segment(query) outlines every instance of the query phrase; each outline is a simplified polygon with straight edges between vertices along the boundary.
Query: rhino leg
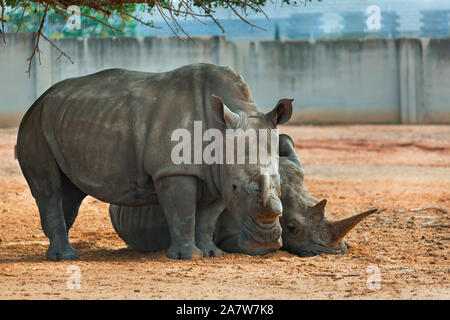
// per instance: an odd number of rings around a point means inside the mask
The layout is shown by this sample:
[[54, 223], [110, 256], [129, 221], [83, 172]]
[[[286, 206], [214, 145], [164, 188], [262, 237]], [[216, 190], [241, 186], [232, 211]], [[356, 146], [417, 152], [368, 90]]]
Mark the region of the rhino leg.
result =
[[217, 221], [222, 212], [225, 210], [225, 206], [221, 200], [217, 200], [211, 204], [206, 205], [206, 204], [198, 208], [196, 215], [196, 233], [195, 237], [197, 246], [203, 253], [203, 257], [221, 257], [223, 253], [216, 245], [213, 240], [214, 234], [215, 229]]
[[67, 233], [75, 221], [78, 214], [79, 208], [83, 200], [87, 195], [79, 189], [68, 179], [64, 176], [63, 183], [63, 197], [62, 202], [65, 221]]
[[[27, 114], [22, 121], [18, 136], [17, 151], [18, 160], [23, 173], [30, 187], [31, 192], [38, 206], [41, 220], [41, 225], [45, 235], [50, 239], [50, 245], [46, 254], [47, 259], [52, 261], [63, 260], [72, 260], [78, 258], [77, 252], [69, 244], [63, 208], [63, 180], [66, 179], [60, 170], [51, 152], [40, 128], [41, 126], [39, 114], [32, 116], [32, 114]], [[30, 112], [35, 113], [40, 112], [39, 108], [35, 108]]]
[[50, 239], [50, 245], [46, 254], [46, 258], [51, 261], [68, 260], [73, 260], [78, 258], [78, 255], [75, 249], [73, 249], [69, 243], [67, 231], [64, 216], [62, 202], [63, 194], [61, 189], [49, 196], [39, 196], [35, 198], [39, 209], [42, 228], [45, 235]]
[[195, 245], [195, 218], [197, 198], [197, 191], [198, 183], [196, 178], [191, 176], [170, 176], [159, 179], [156, 185], [156, 190], [158, 195], [158, 199], [165, 215], [168, 223], [171, 239], [171, 243], [167, 253], [167, 257], [175, 259], [197, 259], [202, 258], [203, 254]]

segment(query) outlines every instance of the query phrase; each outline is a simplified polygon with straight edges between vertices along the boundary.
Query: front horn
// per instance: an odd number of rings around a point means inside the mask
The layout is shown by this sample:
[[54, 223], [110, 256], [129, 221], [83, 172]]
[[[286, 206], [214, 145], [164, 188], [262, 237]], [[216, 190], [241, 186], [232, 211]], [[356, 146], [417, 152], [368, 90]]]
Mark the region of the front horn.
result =
[[282, 205], [282, 204], [279, 198], [274, 196], [271, 196], [269, 200], [269, 204], [270, 208], [272, 214], [277, 216], [281, 215], [283, 210]]
[[262, 176], [261, 174], [261, 186], [262, 198], [262, 202], [264, 207], [267, 206], [268, 200], [269, 200], [270, 184], [270, 179], [268, 175], [267, 174], [263, 174]]
[[330, 221], [327, 223], [329, 235], [332, 242], [336, 242], [340, 240], [352, 229], [361, 221], [368, 216], [378, 211], [378, 209], [373, 209], [366, 211], [350, 217], [340, 220], [334, 221]]

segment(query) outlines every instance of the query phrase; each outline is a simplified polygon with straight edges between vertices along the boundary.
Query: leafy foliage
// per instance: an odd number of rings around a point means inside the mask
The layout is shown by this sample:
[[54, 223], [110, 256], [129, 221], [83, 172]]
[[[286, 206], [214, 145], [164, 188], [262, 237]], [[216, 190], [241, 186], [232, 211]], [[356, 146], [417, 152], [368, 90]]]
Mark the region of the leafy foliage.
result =
[[[153, 21], [143, 21], [137, 17], [145, 13], [147, 17], [154, 14], [161, 15], [175, 34], [184, 33], [176, 18], [190, 16], [197, 18], [211, 18], [220, 28], [220, 23], [214, 17], [215, 10], [220, 7], [230, 10], [246, 22], [250, 24], [244, 17], [249, 13], [264, 13], [263, 8], [268, 2], [279, 1], [280, 5], [290, 5], [305, 4], [313, 0], [215, 0], [211, 1], [191, 0], [144, 0], [140, 1], [106, 0], [99, 1], [87, 0], [72, 1], [40, 0], [27, 1], [7, 0], [0, 0], [0, 4], [6, 12], [2, 20], [7, 32], [26, 31], [37, 32], [46, 7], [48, 7], [47, 15], [43, 30], [48, 36], [56, 38], [63, 37], [112, 36], [125, 34], [131, 36], [138, 35], [138, 24], [144, 24], [150, 27], [155, 27]], [[71, 5], [79, 5], [81, 13], [81, 29], [75, 29], [67, 26], [67, 8]], [[114, 27], [109, 29], [108, 25]]]
[[[0, 0], [0, 33], [5, 43], [5, 31], [14, 32], [21, 31], [31, 31], [36, 33], [34, 50], [29, 60], [29, 71], [31, 67], [31, 63], [36, 53], [40, 56], [39, 43], [41, 37], [48, 41], [53, 47], [70, 60], [68, 56], [53, 43], [49, 38], [67, 37], [100, 36], [136, 35], [137, 25], [143, 24], [151, 28], [155, 27], [152, 21], [144, 21], [140, 16], [143, 12], [152, 15], [158, 13], [176, 36], [182, 33], [189, 37], [178, 22], [178, 18], [191, 17], [201, 22], [201, 19], [209, 18], [225, 32], [219, 21], [214, 17], [215, 9], [220, 7], [230, 10], [238, 17], [247, 24], [257, 28], [261, 28], [246, 20], [245, 16], [250, 12], [264, 13], [263, 8], [269, 0], [211, 0], [207, 1], [197, 0], [104, 0], [98, 1], [90, 0]], [[67, 9], [73, 5], [79, 6], [81, 28], [72, 28], [66, 23], [69, 16]], [[278, 0], [281, 4], [296, 5], [298, 0]], [[304, 4], [313, 0], [303, 0]]]

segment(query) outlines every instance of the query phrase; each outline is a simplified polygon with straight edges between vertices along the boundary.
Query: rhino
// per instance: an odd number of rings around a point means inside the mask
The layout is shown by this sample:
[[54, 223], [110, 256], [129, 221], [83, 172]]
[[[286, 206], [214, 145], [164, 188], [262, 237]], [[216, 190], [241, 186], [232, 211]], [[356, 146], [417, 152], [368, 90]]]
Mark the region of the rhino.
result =
[[247, 129], [276, 131], [277, 126], [288, 121], [292, 114], [292, 99], [281, 99], [269, 113], [262, 113], [256, 104], [248, 86], [240, 75], [229, 68], [210, 64], [193, 64], [163, 73], [140, 72], [121, 69], [109, 69], [85, 76], [67, 79], [55, 84], [39, 97], [24, 115], [19, 127], [17, 142], [17, 157], [22, 171], [39, 209], [42, 229], [50, 241], [46, 256], [51, 261], [78, 259], [78, 252], [69, 244], [68, 233], [76, 218], [81, 202], [88, 195], [105, 202], [123, 206], [137, 207], [158, 204], [163, 210], [170, 236], [167, 257], [177, 259], [196, 259], [206, 256], [219, 256], [221, 252], [212, 239], [217, 219], [226, 207], [240, 229], [239, 245], [242, 249], [257, 248], [280, 248], [282, 228], [278, 217], [283, 212], [279, 197], [281, 190], [278, 172], [268, 176], [262, 162], [244, 164], [224, 163], [175, 163], [171, 157], [176, 141], [171, 140], [174, 130], [184, 129], [192, 134], [195, 121], [201, 121], [203, 131], [212, 128], [224, 133], [228, 130]]
[[[341, 220], [332, 220], [327, 217], [325, 199], [320, 201], [311, 195], [303, 183], [304, 173], [292, 140], [287, 134], [279, 134], [279, 171], [281, 179], [281, 200], [283, 207], [283, 213], [280, 219], [282, 230], [282, 249], [303, 257], [324, 254], [340, 254], [347, 253], [348, 243], [344, 240], [344, 236], [363, 219], [377, 211], [377, 209], [372, 209]], [[110, 205], [109, 211], [112, 224], [117, 233], [131, 249], [141, 252], [152, 252], [167, 249], [170, 243], [170, 235], [162, 207], [156, 204], [151, 206], [137, 208], [115, 205]], [[220, 249], [227, 252], [242, 253], [250, 255], [263, 255], [276, 250], [272, 248], [242, 248], [239, 244], [239, 228], [229, 211], [225, 209], [219, 218], [217, 222], [213, 237], [216, 244]]]

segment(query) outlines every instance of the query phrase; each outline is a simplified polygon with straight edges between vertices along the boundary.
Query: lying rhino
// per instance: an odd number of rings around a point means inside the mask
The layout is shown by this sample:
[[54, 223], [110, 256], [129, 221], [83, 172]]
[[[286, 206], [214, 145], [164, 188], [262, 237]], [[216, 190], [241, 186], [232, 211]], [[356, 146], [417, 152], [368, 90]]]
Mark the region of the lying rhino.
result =
[[[30, 107], [20, 123], [17, 144], [17, 155], [20, 166], [38, 206], [44, 233], [51, 241], [46, 255], [49, 260], [62, 260], [77, 259], [77, 253], [68, 242], [68, 232], [76, 218], [80, 204], [87, 194], [107, 203], [128, 206], [162, 205], [171, 240], [167, 255], [171, 258], [199, 258], [207, 254], [220, 255], [220, 251], [214, 243], [212, 237], [218, 216], [226, 208], [238, 224], [240, 239], [239, 246], [243, 249], [254, 247], [277, 248], [281, 246], [281, 228], [278, 217], [281, 213], [279, 175], [261, 175], [265, 165], [259, 162], [251, 164], [186, 163], [176, 164], [172, 161], [171, 152], [176, 142], [172, 141], [172, 133], [179, 128], [194, 133], [194, 121], [201, 121], [203, 130], [214, 128], [223, 133], [229, 129], [255, 129], [274, 130], [278, 124], [286, 122], [292, 114], [292, 100], [282, 99], [271, 112], [264, 114], [259, 111], [246, 84], [240, 76], [228, 68], [209, 64], [195, 64], [164, 73], [149, 73], [115, 69], [106, 70], [83, 77], [66, 79], [52, 86]], [[249, 186], [256, 186], [261, 192], [245, 193], [238, 190], [247, 190]]]
[[[279, 138], [279, 147], [280, 161], [279, 172], [282, 180], [281, 189], [281, 198], [283, 206], [283, 214], [280, 218], [282, 229], [283, 249], [300, 256], [311, 256], [323, 253], [347, 253], [347, 245], [343, 238], [347, 233], [363, 219], [378, 210], [373, 209], [342, 220], [334, 221], [327, 218], [325, 207], [326, 200], [319, 201], [310, 194], [303, 183], [304, 173], [298, 157], [295, 152], [294, 144], [289, 136], [282, 134]], [[112, 223], [117, 233], [128, 245], [131, 249], [142, 252], [151, 252], [166, 249], [170, 243], [170, 236], [168, 226], [161, 207], [157, 205], [135, 208], [115, 205], [111, 205], [109, 210]], [[254, 255], [262, 255], [275, 249], [240, 248], [239, 243], [239, 227], [231, 214], [226, 209], [219, 219], [215, 229], [214, 241], [221, 249], [230, 252], [244, 253]]]

